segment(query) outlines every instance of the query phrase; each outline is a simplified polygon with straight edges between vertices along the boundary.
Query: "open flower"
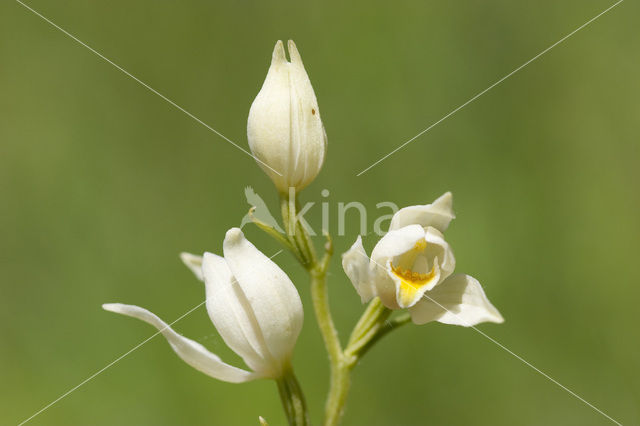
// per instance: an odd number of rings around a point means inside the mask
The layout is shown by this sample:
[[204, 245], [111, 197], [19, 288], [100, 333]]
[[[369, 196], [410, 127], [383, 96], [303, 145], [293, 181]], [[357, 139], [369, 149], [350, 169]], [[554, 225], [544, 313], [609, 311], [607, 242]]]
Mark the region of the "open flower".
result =
[[420, 206], [412, 206], [401, 209], [392, 218], [389, 232], [377, 243], [369, 259], [364, 249], [360, 236], [349, 250], [343, 254], [343, 268], [365, 303], [377, 296], [386, 307], [392, 309], [408, 308], [414, 323], [423, 324], [432, 321], [456, 325], [471, 326], [483, 322], [503, 323], [503, 318], [494, 306], [490, 303], [478, 281], [470, 276], [462, 274], [452, 275], [455, 268], [455, 257], [443, 234], [453, 217], [451, 193], [446, 193], [431, 204]]
[[287, 61], [282, 41], [277, 42], [273, 52], [271, 65], [262, 87], [250, 108], [247, 127], [247, 133], [250, 149], [261, 167], [273, 181], [279, 191], [286, 194], [291, 187], [297, 192], [313, 181], [321, 169], [325, 155], [327, 139], [321, 118], [316, 97], [296, 46], [293, 41], [289, 40], [288, 47], [291, 62]]
[[173, 350], [188, 364], [207, 375], [224, 381], [236, 383], [261, 378], [280, 378], [289, 366], [294, 346], [302, 326], [303, 318], [302, 304], [297, 290], [286, 274], [272, 261], [247, 240], [240, 229], [234, 228], [227, 232], [223, 246], [224, 258], [207, 252], [202, 258], [183, 254], [182, 258], [197, 276], [204, 279], [206, 292], [206, 305], [209, 316], [225, 343], [244, 360], [250, 371], [231, 366], [200, 344], [177, 333], [154, 314], [138, 306], [118, 304], [104, 304], [103, 309], [137, 318], [150, 324], [160, 331], [169, 342]]

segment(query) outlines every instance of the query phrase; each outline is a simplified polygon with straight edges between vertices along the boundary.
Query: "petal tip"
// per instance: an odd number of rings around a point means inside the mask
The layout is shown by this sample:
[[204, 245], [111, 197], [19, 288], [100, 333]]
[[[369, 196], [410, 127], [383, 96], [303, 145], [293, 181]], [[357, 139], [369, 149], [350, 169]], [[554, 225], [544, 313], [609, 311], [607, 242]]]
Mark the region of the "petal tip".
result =
[[286, 63], [287, 61], [283, 43], [282, 40], [278, 40], [275, 45], [272, 56], [272, 64], [277, 64]]
[[433, 202], [433, 204], [438, 205], [445, 207], [451, 208], [453, 203], [453, 196], [451, 191], [447, 191]]
[[179, 252], [179, 257], [182, 262], [188, 266], [199, 263], [201, 263], [202, 257], [191, 253], [187, 252]]
[[244, 239], [244, 235], [240, 228], [235, 227], [230, 229], [226, 232], [225, 238], [225, 242], [230, 243], [236, 243], [243, 239]]
[[118, 303], [104, 303], [106, 304], [102, 304], [102, 309], [106, 311], [118, 313], [122, 310], [121, 309], [122, 304]]
[[288, 48], [289, 54], [291, 61], [291, 63], [302, 65], [302, 62], [300, 54], [294, 41], [292, 40], [288, 40]]
[[345, 256], [351, 256], [352, 252], [359, 249], [362, 245], [362, 240], [361, 235], [358, 235], [356, 240], [347, 251], [341, 254], [341, 258], [345, 260]]
[[505, 320], [503, 316], [496, 310], [495, 315], [492, 321], [493, 322], [497, 324], [501, 324], [505, 322]]
[[202, 272], [204, 257], [202, 256], [196, 255], [186, 252], [180, 253], [180, 258], [183, 263], [199, 280], [203, 281], [203, 272]]

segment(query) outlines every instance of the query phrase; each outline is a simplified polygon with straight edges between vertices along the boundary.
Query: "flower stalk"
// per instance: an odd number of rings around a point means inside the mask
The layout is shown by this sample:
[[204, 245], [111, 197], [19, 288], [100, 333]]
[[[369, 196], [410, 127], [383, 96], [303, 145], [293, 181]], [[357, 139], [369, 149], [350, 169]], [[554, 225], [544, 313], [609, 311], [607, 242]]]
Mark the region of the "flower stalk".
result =
[[356, 325], [349, 340], [347, 347], [343, 349], [331, 315], [327, 285], [327, 274], [333, 251], [333, 247], [330, 236], [326, 235], [327, 240], [323, 257], [319, 259], [314, 248], [313, 243], [307, 231], [296, 219], [299, 206], [294, 200], [295, 192], [281, 195], [281, 210], [284, 227], [289, 242], [288, 246], [309, 273], [311, 280], [311, 294], [315, 316], [327, 351], [330, 363], [330, 381], [325, 410], [324, 426], [335, 426], [340, 423], [350, 388], [350, 373], [361, 356], [381, 337], [406, 321], [397, 324], [387, 321], [392, 311], [383, 306], [378, 297], [372, 301]]
[[315, 315], [329, 356], [331, 373], [330, 378], [330, 386], [325, 408], [325, 426], [338, 425], [343, 410], [350, 385], [349, 368], [343, 353], [336, 328], [333, 322], [329, 306], [328, 293], [326, 285], [326, 268], [318, 265], [311, 271], [311, 291]]
[[350, 381], [348, 371], [340, 341], [330, 311], [326, 281], [327, 272], [333, 250], [329, 237], [325, 249], [325, 253], [322, 259], [318, 260], [312, 241], [307, 231], [296, 219], [298, 206], [294, 200], [295, 192], [293, 197], [288, 194], [281, 196], [281, 209], [284, 226], [297, 258], [301, 260], [301, 264], [309, 271], [311, 278], [311, 292], [315, 316], [325, 345], [329, 356], [331, 373], [329, 393], [325, 409], [325, 425], [337, 425], [345, 403]]
[[292, 368], [289, 366], [280, 378], [276, 380], [277, 385], [282, 404], [290, 426], [307, 426], [309, 423], [307, 413], [306, 402], [302, 391], [298, 381], [293, 372]]
[[[380, 339], [390, 332], [411, 321], [411, 316], [405, 313], [391, 319], [387, 319], [392, 312], [384, 307], [385, 312], [380, 316], [381, 320], [376, 322], [369, 330], [357, 340], [355, 340], [347, 346], [345, 353], [356, 362]], [[376, 301], [373, 300], [370, 305]]]
[[289, 194], [280, 194], [280, 201], [281, 211], [284, 227], [289, 244], [288, 248], [294, 253], [302, 265], [308, 270], [315, 267], [316, 259], [316, 253], [309, 235], [300, 222], [296, 218], [299, 205], [296, 198], [295, 193], [291, 190]]

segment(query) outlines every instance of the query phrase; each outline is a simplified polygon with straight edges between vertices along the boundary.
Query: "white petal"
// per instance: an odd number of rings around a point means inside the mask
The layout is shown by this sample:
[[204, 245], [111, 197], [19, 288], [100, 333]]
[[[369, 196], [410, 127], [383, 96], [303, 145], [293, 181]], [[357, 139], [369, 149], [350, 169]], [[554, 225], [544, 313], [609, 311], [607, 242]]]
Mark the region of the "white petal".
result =
[[104, 304], [103, 309], [139, 319], [153, 326], [161, 332], [168, 341], [175, 352], [188, 364], [200, 371], [210, 376], [223, 381], [234, 383], [239, 383], [261, 378], [258, 374], [240, 369], [225, 363], [216, 355], [207, 350], [204, 346], [177, 333], [164, 322], [154, 314], [143, 308], [137, 306], [114, 303], [112, 304]]
[[204, 253], [203, 269], [206, 291], [206, 304], [209, 315], [213, 323], [226, 344], [241, 357], [252, 370], [262, 372], [266, 377], [272, 375], [271, 367], [273, 363], [271, 355], [266, 345], [260, 328], [246, 297], [228, 268], [226, 261], [222, 257], [209, 253]]
[[452, 209], [452, 194], [448, 191], [431, 204], [405, 207], [396, 212], [392, 218], [390, 226], [390, 231], [412, 224], [418, 224], [426, 228], [430, 226], [435, 228], [442, 232], [446, 230], [450, 222], [455, 216]]
[[375, 289], [370, 271], [370, 261], [362, 244], [361, 236], [358, 236], [356, 241], [347, 252], [342, 255], [342, 263], [344, 271], [351, 281], [356, 290], [361, 297], [363, 303], [369, 302], [375, 295]]
[[180, 253], [180, 258], [185, 265], [189, 268], [200, 281], [204, 281], [202, 269], [202, 264], [203, 258], [200, 256], [185, 252]]
[[423, 324], [434, 320], [446, 324], [460, 325], [468, 327], [484, 322], [502, 323], [504, 320], [496, 308], [490, 303], [478, 281], [468, 275], [458, 274], [451, 276], [431, 291], [425, 293], [422, 300], [409, 309], [414, 323]]
[[272, 261], [247, 240], [241, 230], [237, 228], [232, 228], [227, 232], [223, 247], [226, 262], [242, 290], [262, 331], [263, 336], [270, 353], [278, 361], [288, 361], [302, 326], [303, 318], [302, 304], [297, 290], [286, 274]]
[[[440, 275], [440, 283], [454, 272], [455, 266], [455, 258], [449, 244], [446, 242], [442, 233], [433, 227], [427, 227], [425, 239], [428, 242], [425, 250], [425, 256], [430, 259], [437, 258], [439, 263]], [[435, 287], [438, 283], [434, 283]]]
[[417, 243], [425, 238], [425, 231], [420, 225], [410, 225], [405, 227], [389, 232], [383, 236], [373, 249], [371, 259], [373, 263], [384, 268], [389, 260], [406, 252], [414, 248]]

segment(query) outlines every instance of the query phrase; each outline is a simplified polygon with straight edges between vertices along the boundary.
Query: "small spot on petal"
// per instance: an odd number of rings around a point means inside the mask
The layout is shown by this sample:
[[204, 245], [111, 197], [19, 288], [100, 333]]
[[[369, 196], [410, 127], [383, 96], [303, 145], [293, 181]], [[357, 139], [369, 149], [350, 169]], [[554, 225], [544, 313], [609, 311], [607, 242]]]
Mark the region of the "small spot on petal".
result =
[[315, 109], [312, 109], [311, 111], [313, 116], [314, 115], [315, 115], [316, 112]]

